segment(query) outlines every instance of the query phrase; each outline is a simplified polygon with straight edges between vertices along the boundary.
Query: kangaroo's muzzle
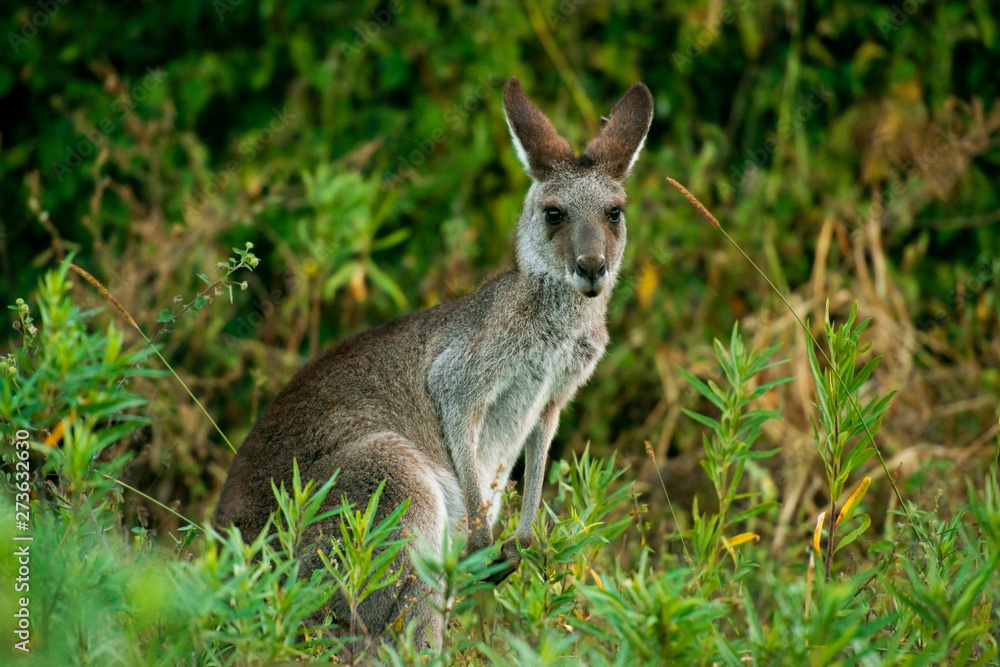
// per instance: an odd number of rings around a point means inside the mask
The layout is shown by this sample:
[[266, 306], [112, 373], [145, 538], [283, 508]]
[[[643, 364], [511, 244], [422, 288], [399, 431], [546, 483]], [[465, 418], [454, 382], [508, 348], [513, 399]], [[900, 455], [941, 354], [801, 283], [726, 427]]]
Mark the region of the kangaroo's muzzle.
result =
[[573, 281], [576, 288], [580, 293], [588, 297], [597, 297], [607, 284], [607, 269], [604, 255], [580, 255], [576, 261], [576, 267]]

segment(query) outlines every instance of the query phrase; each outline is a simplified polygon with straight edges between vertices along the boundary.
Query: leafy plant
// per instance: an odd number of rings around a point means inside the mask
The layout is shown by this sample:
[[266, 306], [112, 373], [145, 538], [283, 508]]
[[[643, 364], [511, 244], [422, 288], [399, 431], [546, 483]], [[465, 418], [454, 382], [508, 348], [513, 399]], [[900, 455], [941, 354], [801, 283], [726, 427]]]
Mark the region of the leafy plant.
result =
[[157, 322], [163, 325], [149, 337], [148, 344], [152, 345], [158, 337], [168, 330], [169, 326], [185, 313], [189, 311], [197, 312], [203, 309], [209, 303], [210, 299], [220, 295], [223, 288], [227, 290], [230, 303], [233, 303], [233, 287], [238, 287], [242, 290], [246, 290], [248, 286], [246, 281], [238, 282], [231, 280], [231, 276], [242, 268], [252, 271], [258, 266], [260, 260], [252, 252], [253, 242], [246, 242], [244, 248], [232, 248], [235, 257], [230, 257], [227, 261], [219, 262], [217, 266], [222, 272], [222, 276], [213, 281], [205, 273], [199, 273], [197, 277], [208, 286], [199, 292], [188, 303], [181, 305], [184, 301], [180, 296], [175, 299], [177, 306], [174, 310], [163, 308], [157, 317]]
[[[860, 345], [860, 335], [869, 325], [870, 319], [857, 324], [857, 306], [855, 302], [847, 320], [837, 328], [831, 323], [828, 305], [824, 323], [830, 363], [829, 367], [822, 367], [812, 346], [808, 347], [809, 361], [816, 389], [819, 423], [812, 421], [815, 444], [824, 466], [831, 500], [828, 516], [828, 533], [824, 575], [829, 582], [835, 553], [855, 541], [871, 524], [871, 517], [864, 513], [860, 514], [861, 524], [838, 540], [836, 532], [841, 523], [848, 520], [867, 490], [870, 479], [866, 477], [837, 514], [837, 503], [851, 474], [877, 454], [872, 438], [879, 428], [894, 391], [871, 398], [864, 404], [859, 403], [860, 390], [880, 362], [881, 357], [874, 357], [857, 369], [858, 357], [871, 347]], [[820, 517], [817, 528], [823, 523]]]
[[715, 571], [718, 555], [725, 550], [736, 561], [735, 547], [758, 538], [754, 533], [729, 534], [732, 526], [767, 512], [777, 505], [774, 501], [753, 504], [731, 516], [734, 503], [755, 499], [759, 494], [739, 491], [746, 465], [753, 460], [771, 457], [780, 450], [755, 451], [751, 448], [759, 436], [761, 426], [766, 420], [780, 418], [776, 411], [748, 409], [751, 403], [776, 386], [789, 382], [793, 378], [779, 378], [752, 388], [752, 381], [759, 373], [780, 363], [768, 363], [778, 348], [774, 346], [762, 351], [748, 350], [739, 335], [738, 325], [734, 325], [728, 350], [717, 339], [714, 343], [716, 356], [729, 387], [723, 389], [710, 379], [707, 383], [681, 368], [681, 375], [722, 412], [720, 418], [715, 419], [684, 408], [684, 413], [710, 430], [711, 434], [702, 437], [705, 457], [700, 463], [716, 490], [718, 511], [711, 515], [699, 512], [697, 497], [692, 509], [694, 523], [691, 532], [697, 561], [706, 573]]
[[[347, 624], [350, 638], [355, 639], [363, 636], [366, 641], [378, 637], [383, 628], [367, 628], [361, 620], [358, 611], [362, 602], [378, 590], [396, 584], [402, 573], [398, 558], [412, 537], [389, 539], [399, 526], [409, 504], [408, 499], [393, 509], [381, 521], [375, 522], [378, 503], [385, 485], [384, 479], [372, 495], [365, 510], [349, 509], [343, 513], [340, 523], [340, 536], [331, 540], [328, 555], [320, 545], [318, 553], [326, 572], [347, 603], [349, 619], [336, 619], [341, 624]], [[350, 508], [345, 499], [341, 507]]]
[[[0, 378], [0, 432], [11, 442], [17, 430], [26, 430], [31, 434], [32, 448], [43, 465], [34, 467], [34, 488], [46, 489], [60, 496], [72, 493], [81, 499], [97, 492], [99, 497], [111, 488], [111, 481], [131, 458], [128, 452], [117, 451], [111, 456], [101, 456], [108, 448], [133, 432], [149, 420], [133, 411], [147, 403], [144, 398], [130, 391], [127, 382], [133, 377], [163, 375], [140, 365], [151, 353], [147, 350], [124, 351], [122, 333], [112, 324], [102, 331], [91, 331], [88, 324], [96, 311], [82, 311], [70, 297], [71, 284], [67, 277], [69, 262], [48, 273], [40, 280], [37, 304], [38, 327], [23, 299], [8, 307], [17, 314], [19, 327], [23, 334], [21, 346], [7, 355]], [[44, 473], [58, 473], [58, 484], [46, 488], [40, 482]], [[4, 448], [0, 455], [8, 463], [13, 449]]]
[[634, 572], [625, 573], [619, 567], [591, 585], [579, 585], [577, 590], [586, 601], [594, 622], [582, 623], [581, 630], [602, 639], [599, 650], [604, 664], [621, 664], [626, 663], [652, 665], [691, 661], [694, 656], [706, 656], [715, 652], [713, 624], [718, 623], [725, 613], [724, 605], [687, 592], [689, 571], [684, 568], [661, 573], [649, 566], [648, 552], [643, 551]]

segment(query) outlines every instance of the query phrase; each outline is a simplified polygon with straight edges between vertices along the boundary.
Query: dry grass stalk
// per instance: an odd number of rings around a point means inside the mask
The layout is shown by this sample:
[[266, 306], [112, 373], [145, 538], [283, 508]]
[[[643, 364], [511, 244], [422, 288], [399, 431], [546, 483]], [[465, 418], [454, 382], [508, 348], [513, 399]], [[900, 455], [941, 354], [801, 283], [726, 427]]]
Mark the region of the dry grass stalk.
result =
[[666, 180], [683, 194], [695, 208], [701, 212], [703, 216], [717, 228], [722, 229], [721, 225], [711, 212], [688, 190], [677, 181], [670, 177], [667, 177]]
[[98, 290], [105, 298], [125, 319], [128, 323], [138, 330], [139, 326], [125, 308], [103, 284], [98, 279], [88, 272], [74, 264], [69, 264], [70, 268]]

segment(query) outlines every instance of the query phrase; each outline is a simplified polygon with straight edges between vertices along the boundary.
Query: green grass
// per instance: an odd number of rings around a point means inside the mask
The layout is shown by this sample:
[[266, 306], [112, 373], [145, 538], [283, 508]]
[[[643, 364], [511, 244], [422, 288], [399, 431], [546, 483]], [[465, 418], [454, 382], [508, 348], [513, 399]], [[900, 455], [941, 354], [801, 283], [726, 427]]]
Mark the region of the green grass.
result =
[[[866, 322], [825, 323], [828, 363], [811, 356], [816, 395], [815, 442], [828, 474], [831, 521], [801, 526], [780, 552], [772, 553], [760, 538], [777, 522], [778, 506], [755, 483], [757, 462], [776, 453], [752, 447], [765, 423], [780, 416], [756, 405], [788, 378], [759, 379], [781, 351], [750, 349], [735, 327], [728, 344], [715, 343], [722, 384], [683, 373], [713, 407], [707, 414], [685, 411], [705, 429], [703, 468], [717, 491], [713, 508], [692, 509], [687, 527], [663, 530], [636, 491], [633, 471], [590, 453], [553, 463], [547, 487], [551, 492], [535, 523], [537, 545], [525, 551], [521, 569], [497, 588], [480, 582], [492, 553], [462, 556], [463, 536], [446, 539], [441, 562], [418, 561], [418, 573], [451, 600], [443, 648], [418, 656], [404, 638], [394, 645], [368, 641], [387, 634], [372, 628], [352, 640], [333, 639], [314, 623], [337, 590], [353, 608], [376, 587], [394, 583], [389, 556], [407, 545], [386, 540], [403, 515], [403, 505], [378, 526], [371, 524], [377, 497], [365, 508], [337, 507], [345, 517], [341, 535], [325, 544], [304, 545], [301, 538], [333, 484], [294, 480], [292, 489], [275, 488], [278, 508], [267, 531], [258, 536], [219, 535], [208, 526], [185, 525], [170, 550], [143, 528], [122, 523], [122, 488], [113, 481], [129, 458], [127, 438], [144, 420], [131, 415], [144, 401], [129, 389], [128, 378], [150, 374], [148, 347], [124, 352], [117, 327], [92, 331], [91, 316], [73, 304], [64, 266], [45, 275], [35, 310], [21, 302], [12, 307], [26, 335], [5, 361], [0, 409], [15, 417], [2, 425], [8, 440], [20, 427], [31, 430], [32, 658], [40, 664], [246, 665], [301, 660], [383, 661], [394, 664], [752, 664], [825, 665], [996, 664], [1000, 599], [1000, 496], [995, 469], [979, 489], [969, 483], [958, 511], [904, 497], [905, 507], [890, 510], [877, 530], [868, 517], [879, 501], [870, 494], [850, 502], [843, 520], [832, 520], [841, 495], [853, 488], [891, 396], [873, 396], [865, 385], [878, 359], [860, 363]], [[295, 556], [305, 548], [323, 549], [326, 568], [304, 579]], [[11, 543], [12, 498], [1, 509], [2, 542]], [[13, 581], [17, 566], [8, 549], [0, 558], [4, 581]], [[1, 589], [0, 604], [5, 620], [14, 610], [11, 587]], [[511, 490], [504, 508], [518, 506]], [[814, 537], [829, 545], [817, 554]], [[509, 533], [517, 517], [503, 517]], [[61, 424], [61, 437], [45, 438]], [[17, 481], [8, 473], [8, 493]]]

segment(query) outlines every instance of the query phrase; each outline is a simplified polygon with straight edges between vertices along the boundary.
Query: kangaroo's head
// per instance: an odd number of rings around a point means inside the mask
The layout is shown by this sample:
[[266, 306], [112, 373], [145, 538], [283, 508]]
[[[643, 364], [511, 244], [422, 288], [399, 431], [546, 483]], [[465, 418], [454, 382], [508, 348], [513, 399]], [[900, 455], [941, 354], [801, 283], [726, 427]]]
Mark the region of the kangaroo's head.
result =
[[653, 116], [653, 99], [645, 85], [638, 83], [628, 90], [612, 110], [599, 135], [588, 143], [580, 155], [576, 156], [568, 141], [557, 132], [548, 118], [528, 99], [516, 77], [507, 82], [504, 91], [504, 110], [516, 152], [533, 182], [526, 198], [519, 225], [517, 241], [517, 263], [520, 271], [532, 274], [545, 274], [565, 282], [585, 297], [596, 297], [613, 285], [620, 267], [626, 240], [626, 195], [622, 184], [641, 150]]

